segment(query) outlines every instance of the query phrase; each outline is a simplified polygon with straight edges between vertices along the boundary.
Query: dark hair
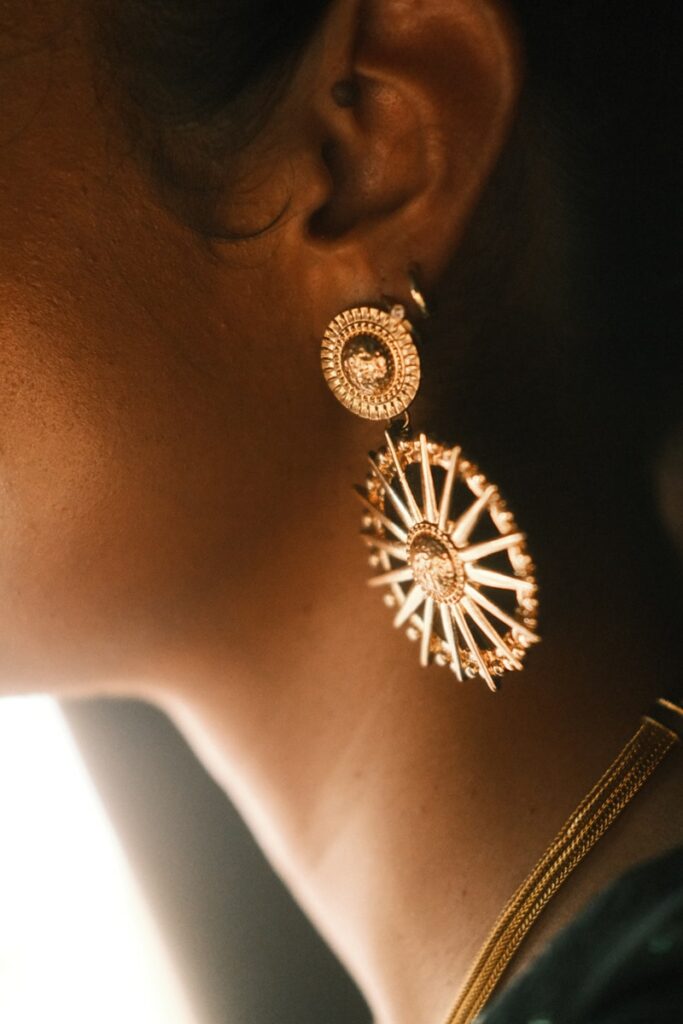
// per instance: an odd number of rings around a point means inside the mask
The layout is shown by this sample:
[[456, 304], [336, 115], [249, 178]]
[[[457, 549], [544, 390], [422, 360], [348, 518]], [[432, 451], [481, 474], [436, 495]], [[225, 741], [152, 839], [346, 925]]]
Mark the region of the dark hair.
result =
[[330, 0], [139, 0], [98, 0], [96, 9], [99, 50], [105, 55], [106, 83], [114, 87], [137, 156], [147, 163], [165, 203], [201, 234], [211, 237], [232, 237], [215, 213], [218, 203], [235, 179], [238, 153], [263, 129], [308, 43], [330, 5]]

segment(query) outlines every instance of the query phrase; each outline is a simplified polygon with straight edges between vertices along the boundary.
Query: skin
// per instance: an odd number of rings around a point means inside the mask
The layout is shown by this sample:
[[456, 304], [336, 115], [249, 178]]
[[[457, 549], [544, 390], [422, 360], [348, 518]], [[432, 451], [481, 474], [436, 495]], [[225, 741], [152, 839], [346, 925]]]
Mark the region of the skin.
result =
[[[667, 601], [676, 584], [653, 517], [610, 514], [628, 461], [588, 429], [608, 430], [576, 370], [594, 329], [586, 310], [571, 323], [572, 349], [544, 354], [566, 311], [566, 289], [583, 257], [572, 240], [572, 195], [529, 184], [539, 226], [519, 259], [520, 296], [532, 281], [542, 297], [533, 326], [523, 299], [473, 339], [458, 310], [461, 244], [518, 115], [522, 62], [514, 26], [497, 3], [378, 0], [364, 7], [338, 0], [266, 132], [242, 157], [249, 198], [235, 196], [233, 208], [245, 229], [268, 220], [289, 195], [289, 213], [275, 232], [230, 248], [206, 245], [159, 205], [145, 170], [129, 156], [115, 107], [93, 93], [92, 47], [80, 5], [57, 4], [35, 11], [5, 0], [2, 20], [39, 44], [0, 66], [0, 233], [2, 451], [0, 681], [3, 692], [133, 694], [165, 708], [237, 804], [278, 871], [360, 983], [379, 1024], [437, 1024], [445, 1017], [468, 965], [505, 900], [630, 734], [665, 680], [682, 677]], [[319, 377], [319, 340], [329, 319], [342, 309], [388, 294], [410, 306], [406, 268], [415, 260], [442, 301], [431, 332], [472, 387], [455, 385], [462, 431], [515, 507], [543, 574], [543, 645], [495, 699], [479, 683], [459, 688], [444, 670], [420, 671], [414, 648], [391, 630], [386, 609], [363, 585], [367, 574], [349, 484], [362, 478], [364, 452], [379, 443], [378, 427], [357, 421], [336, 404]], [[632, 863], [683, 840], [681, 764], [671, 762], [592, 855], [528, 940], [526, 959], [608, 879]], [[542, 373], [536, 392], [507, 386], [524, 351], [496, 341], [497, 329], [529, 338]], [[332, 88], [353, 73], [360, 83], [360, 99], [350, 108], [334, 104]], [[532, 166], [540, 148], [532, 132], [527, 141]]]

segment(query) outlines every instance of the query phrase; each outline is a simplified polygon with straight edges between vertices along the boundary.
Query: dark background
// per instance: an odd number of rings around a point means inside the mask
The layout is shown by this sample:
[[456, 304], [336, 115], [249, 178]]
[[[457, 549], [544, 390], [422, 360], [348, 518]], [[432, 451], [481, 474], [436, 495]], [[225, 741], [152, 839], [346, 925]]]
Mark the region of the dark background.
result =
[[79, 746], [183, 978], [199, 1024], [367, 1024], [371, 1017], [359, 993], [268, 865], [234, 808], [209, 776], [169, 720], [151, 706], [133, 701], [96, 700], [64, 704], [64, 710]]

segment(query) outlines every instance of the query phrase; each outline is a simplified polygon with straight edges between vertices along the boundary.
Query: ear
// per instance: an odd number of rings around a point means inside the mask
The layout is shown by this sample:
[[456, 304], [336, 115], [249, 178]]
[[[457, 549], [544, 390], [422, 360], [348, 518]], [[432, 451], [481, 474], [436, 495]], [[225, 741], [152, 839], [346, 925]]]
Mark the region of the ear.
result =
[[417, 262], [427, 283], [432, 283], [453, 253], [507, 137], [518, 93], [520, 60], [516, 34], [501, 5], [492, 0], [337, 0], [293, 87], [286, 113], [292, 188], [285, 246], [296, 262], [296, 275], [311, 304], [311, 314], [321, 323], [346, 306], [385, 295], [408, 300], [407, 267]]

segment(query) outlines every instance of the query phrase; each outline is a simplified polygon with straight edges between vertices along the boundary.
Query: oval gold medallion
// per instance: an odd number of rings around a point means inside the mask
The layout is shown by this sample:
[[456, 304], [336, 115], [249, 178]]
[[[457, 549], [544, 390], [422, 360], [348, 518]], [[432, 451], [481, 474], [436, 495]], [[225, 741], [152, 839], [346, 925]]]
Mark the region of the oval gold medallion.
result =
[[340, 402], [353, 413], [369, 420], [392, 419], [406, 410], [416, 395], [420, 381], [420, 363], [412, 332], [403, 307], [397, 305], [389, 312], [373, 307], [359, 307], [341, 312], [329, 325], [322, 341], [321, 358], [323, 374], [330, 388]]

